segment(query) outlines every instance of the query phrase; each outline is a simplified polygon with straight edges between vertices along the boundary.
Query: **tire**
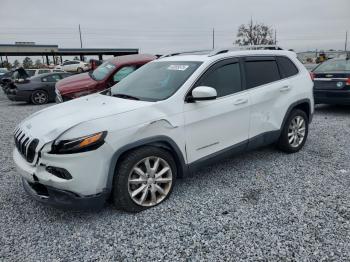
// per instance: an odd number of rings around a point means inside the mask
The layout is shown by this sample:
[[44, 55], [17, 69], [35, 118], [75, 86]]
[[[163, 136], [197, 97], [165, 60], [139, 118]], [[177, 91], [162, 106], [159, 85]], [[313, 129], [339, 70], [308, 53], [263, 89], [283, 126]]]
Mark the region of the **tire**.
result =
[[299, 151], [304, 145], [306, 141], [308, 135], [309, 123], [308, 117], [305, 112], [299, 109], [294, 109], [290, 114], [287, 119], [284, 125], [279, 139], [278, 144], [279, 149], [287, 153], [294, 153]]
[[[127, 153], [121, 160], [116, 169], [116, 173], [114, 174], [112, 199], [116, 208], [129, 212], [139, 212], [159, 204], [166, 200], [171, 194], [176, 179], [177, 171], [175, 162], [170, 152], [161, 148], [150, 146], [145, 146]], [[157, 158], [159, 164], [156, 172], [152, 171], [147, 172], [146, 163], [149, 158], [149, 168], [155, 168]], [[135, 168], [137, 168], [137, 172], [135, 172]], [[162, 175], [160, 171], [164, 172]], [[157, 179], [157, 172], [159, 176]]]
[[77, 68], [77, 73], [83, 73], [84, 72], [82, 68]]
[[33, 92], [30, 99], [31, 102], [36, 105], [42, 105], [48, 103], [49, 99], [48, 93], [46, 91], [42, 90], [37, 90]]

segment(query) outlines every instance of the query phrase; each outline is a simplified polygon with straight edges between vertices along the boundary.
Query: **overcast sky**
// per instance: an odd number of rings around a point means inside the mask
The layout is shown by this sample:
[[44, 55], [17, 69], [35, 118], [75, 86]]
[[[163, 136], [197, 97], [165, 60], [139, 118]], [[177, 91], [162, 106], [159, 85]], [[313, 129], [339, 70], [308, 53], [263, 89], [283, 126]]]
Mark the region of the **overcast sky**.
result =
[[350, 0], [242, 0], [238, 1], [226, 0], [131, 0], [124, 1], [112, 0], [60, 0], [55, 1], [41, 0], [32, 1], [24, 0], [0, 0], [0, 43], [13, 43], [17, 41], [32, 41], [38, 44], [57, 44], [61, 47], [80, 47], [78, 29], [78, 24], [82, 25], [83, 47], [107, 47], [111, 48], [132, 47], [140, 48], [141, 52], [162, 53], [181, 50], [208, 49], [212, 47], [212, 28], [215, 28], [215, 39], [216, 47], [230, 47], [235, 40], [238, 26], [243, 23], [248, 23], [251, 17], [254, 21], [262, 22], [276, 29], [278, 44], [285, 48], [292, 48], [298, 51], [314, 49], [343, 49], [345, 41], [345, 31], [350, 29]]

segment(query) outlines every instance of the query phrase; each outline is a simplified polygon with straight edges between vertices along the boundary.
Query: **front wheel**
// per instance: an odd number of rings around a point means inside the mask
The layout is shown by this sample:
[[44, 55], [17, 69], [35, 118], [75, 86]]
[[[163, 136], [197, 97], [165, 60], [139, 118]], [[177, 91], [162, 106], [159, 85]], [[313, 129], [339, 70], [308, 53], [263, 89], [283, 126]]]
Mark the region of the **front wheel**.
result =
[[299, 109], [295, 109], [289, 114], [288, 118], [283, 127], [280, 138], [278, 143], [278, 147], [283, 151], [289, 153], [294, 153], [299, 151], [304, 145], [307, 139], [309, 126], [308, 125], [308, 118], [305, 112]]
[[82, 68], [78, 68], [77, 71], [77, 73], [83, 73], [83, 69]]
[[48, 103], [49, 98], [48, 93], [42, 90], [36, 90], [38, 91], [34, 91], [31, 96], [31, 102], [36, 105], [40, 105]]
[[127, 155], [122, 158], [121, 162], [117, 166], [113, 184], [113, 199], [115, 206], [129, 212], [138, 212], [157, 205], [167, 199], [171, 193], [173, 188], [177, 173], [175, 162], [171, 154], [166, 150], [158, 147], [146, 146], [127, 153]]

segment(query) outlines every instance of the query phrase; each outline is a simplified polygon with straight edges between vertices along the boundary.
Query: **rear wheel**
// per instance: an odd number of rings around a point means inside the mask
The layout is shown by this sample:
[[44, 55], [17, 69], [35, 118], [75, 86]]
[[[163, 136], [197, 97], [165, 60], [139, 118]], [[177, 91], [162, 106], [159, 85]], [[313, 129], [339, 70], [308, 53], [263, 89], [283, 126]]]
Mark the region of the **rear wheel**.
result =
[[283, 151], [289, 153], [294, 153], [299, 151], [304, 145], [306, 141], [308, 134], [308, 118], [305, 112], [299, 109], [296, 109], [292, 111], [284, 125], [278, 144], [278, 147]]
[[34, 91], [31, 96], [31, 101], [33, 104], [40, 105], [45, 104], [47, 103], [49, 99], [48, 94], [46, 91], [42, 90], [36, 90], [38, 91]]
[[167, 150], [157, 147], [148, 146], [132, 151], [126, 155], [118, 165], [114, 178], [113, 189], [113, 201], [117, 207], [129, 212], [138, 212], [151, 207], [156, 206], [168, 198], [172, 191], [176, 177], [177, 172], [175, 162], [171, 154]]

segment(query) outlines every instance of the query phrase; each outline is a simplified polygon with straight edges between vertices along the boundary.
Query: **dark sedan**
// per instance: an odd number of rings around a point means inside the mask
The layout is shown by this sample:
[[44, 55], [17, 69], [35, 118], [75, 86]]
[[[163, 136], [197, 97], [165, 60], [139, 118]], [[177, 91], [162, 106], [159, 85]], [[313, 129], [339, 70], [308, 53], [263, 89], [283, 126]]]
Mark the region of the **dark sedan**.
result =
[[311, 75], [314, 81], [314, 96], [316, 104], [329, 104], [350, 105], [350, 60], [347, 58], [335, 58], [325, 62], [321, 64], [312, 71]]
[[65, 72], [56, 72], [52, 73], [43, 74], [30, 78], [17, 80], [8, 84], [7, 88], [4, 90], [8, 98], [13, 101], [23, 101], [35, 104], [44, 104], [55, 101], [56, 96], [55, 89], [55, 85], [57, 81], [72, 75]]

